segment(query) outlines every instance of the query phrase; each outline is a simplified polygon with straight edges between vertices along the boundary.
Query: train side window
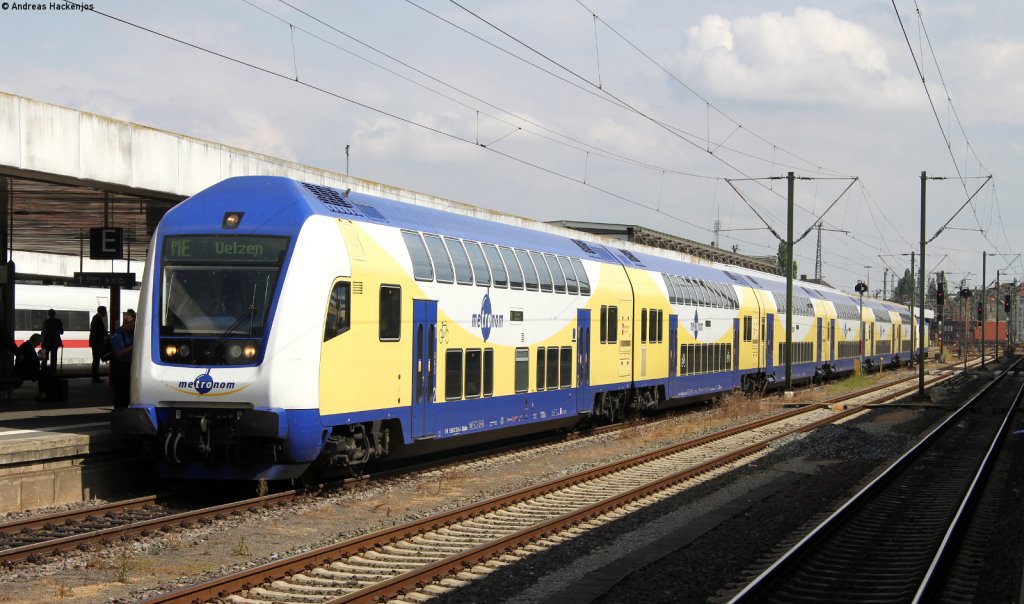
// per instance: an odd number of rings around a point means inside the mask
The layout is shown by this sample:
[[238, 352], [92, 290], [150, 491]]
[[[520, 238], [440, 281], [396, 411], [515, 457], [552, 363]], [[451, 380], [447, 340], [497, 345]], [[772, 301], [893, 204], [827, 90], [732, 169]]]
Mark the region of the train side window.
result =
[[669, 281], [675, 292], [675, 300], [677, 304], [684, 304], [685, 300], [685, 290], [681, 278], [675, 275], [668, 275]]
[[545, 361], [546, 358], [545, 353], [545, 348], [541, 347], [537, 348], [536, 387], [536, 391], [543, 391], [545, 387], [546, 366]]
[[323, 339], [327, 341], [349, 330], [350, 324], [351, 286], [349, 282], [338, 282], [333, 287], [330, 295]]
[[607, 322], [608, 308], [606, 305], [602, 305], [600, 309], [600, 324], [599, 328], [600, 332], [600, 343], [607, 343]]
[[550, 270], [554, 284], [554, 291], [557, 293], [566, 293], [566, 281], [556, 258], [550, 254], [545, 254], [544, 257]]
[[691, 305], [696, 305], [693, 289], [691, 281], [687, 278], [681, 278], [681, 282], [684, 288], [684, 304]]
[[379, 337], [381, 341], [396, 341], [400, 340], [401, 324], [401, 286], [389, 285], [382, 285], [380, 289], [379, 315]]
[[455, 268], [456, 280], [457, 284], [469, 285], [473, 285], [473, 274], [471, 264], [468, 256], [460, 240], [451, 238], [445, 238], [446, 246], [449, 252]]
[[664, 314], [662, 309], [658, 309], [656, 312], [657, 317], [655, 322], [656, 340], [657, 343], [663, 343], [663, 334]]
[[562, 347], [560, 350], [560, 379], [559, 384], [560, 388], [569, 388], [572, 384], [573, 352], [571, 347]]
[[617, 343], [618, 321], [617, 306], [608, 306], [608, 325], [607, 329], [608, 335], [608, 343]]
[[419, 233], [410, 231], [402, 231], [402, 235], [412, 262], [414, 277], [416, 280], [427, 281], [433, 281], [433, 271], [430, 258]]
[[445, 354], [445, 400], [457, 400], [462, 398], [462, 369], [463, 351], [460, 349], [448, 349]]
[[483, 396], [488, 397], [493, 395], [494, 373], [494, 349], [484, 349], [483, 366]]
[[533, 260], [539, 275], [540, 283], [540, 290], [544, 292], [552, 292], [552, 280], [550, 272], [545, 262], [543, 257], [540, 253], [530, 251], [530, 255]]
[[482, 247], [491, 269], [494, 285], [496, 287], [504, 288], [508, 286], [508, 280], [506, 268], [496, 247], [492, 244], [483, 243]]
[[517, 348], [515, 351], [515, 393], [527, 392], [529, 385], [529, 353], [528, 348]]
[[470, 241], [465, 241], [465, 246], [471, 261], [473, 267], [477, 286], [488, 287], [491, 283], [490, 270], [478, 243]]
[[574, 273], [573, 268], [568, 258], [558, 257], [557, 259], [561, 267], [566, 279], [566, 283], [567, 293], [575, 295], [578, 293], [578, 286], [577, 279]]
[[709, 288], [712, 294], [713, 304], [714, 307], [723, 308], [725, 307], [724, 301], [724, 297], [721, 293], [718, 288], [718, 284], [713, 282], [708, 282]]
[[576, 258], [571, 258], [570, 262], [575, 270], [575, 272], [579, 285], [581, 295], [590, 295], [591, 291], [590, 283], [584, 267], [581, 261]]
[[642, 309], [641, 314], [640, 326], [641, 328], [641, 343], [647, 343], [648, 335], [647, 319], [648, 313], [647, 309]]
[[743, 342], [752, 342], [752, 316], [745, 316], [743, 319]]
[[551, 390], [559, 388], [559, 347], [549, 347], [546, 351], [546, 360], [547, 366], [546, 385], [547, 389]]
[[509, 274], [509, 284], [512, 289], [523, 289], [524, 284], [523, 279], [523, 273], [514, 253], [511, 248], [505, 247], [500, 247], [499, 250], [504, 261]]
[[671, 283], [669, 275], [662, 273], [663, 279], [665, 284], [669, 299], [671, 304], [677, 304], [677, 299], [676, 292], [673, 284]]
[[476, 398], [481, 395], [482, 383], [481, 377], [482, 377], [481, 367], [482, 355], [480, 349], [467, 349], [465, 353], [464, 394], [465, 398]]
[[524, 272], [525, 288], [529, 291], [538, 291], [539, 284], [537, 272], [527, 251], [520, 249], [516, 249], [515, 253]]
[[658, 317], [659, 311], [652, 308], [649, 314], [649, 327], [648, 329], [649, 339], [651, 343], [657, 343], [659, 340], [657, 333], [658, 333]]
[[449, 255], [444, 243], [439, 236], [433, 235], [425, 234], [424, 239], [432, 260], [433, 269], [438, 283], [453, 283], [454, 279], [454, 273]]

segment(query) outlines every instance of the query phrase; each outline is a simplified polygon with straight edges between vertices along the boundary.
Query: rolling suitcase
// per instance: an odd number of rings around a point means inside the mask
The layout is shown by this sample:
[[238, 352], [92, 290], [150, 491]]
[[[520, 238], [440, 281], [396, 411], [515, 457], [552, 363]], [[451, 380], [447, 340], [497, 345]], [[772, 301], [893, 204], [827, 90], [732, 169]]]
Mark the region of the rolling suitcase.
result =
[[60, 367], [59, 371], [55, 372], [49, 367], [42, 372], [40, 376], [40, 383], [41, 389], [46, 401], [55, 402], [66, 402], [68, 398], [68, 388], [69, 384], [67, 379], [62, 377], [63, 373], [63, 348], [62, 346], [60, 357]]

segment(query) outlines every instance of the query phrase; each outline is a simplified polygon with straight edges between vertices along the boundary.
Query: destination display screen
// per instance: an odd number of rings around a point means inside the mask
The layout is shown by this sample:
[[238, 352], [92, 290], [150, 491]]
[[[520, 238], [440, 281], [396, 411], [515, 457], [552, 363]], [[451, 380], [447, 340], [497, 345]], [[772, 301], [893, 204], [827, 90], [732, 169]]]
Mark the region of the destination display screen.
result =
[[164, 262], [207, 262], [212, 261], [220, 263], [243, 262], [254, 262], [278, 264], [283, 260], [290, 239], [286, 237], [240, 236], [169, 236], [164, 240], [163, 257]]

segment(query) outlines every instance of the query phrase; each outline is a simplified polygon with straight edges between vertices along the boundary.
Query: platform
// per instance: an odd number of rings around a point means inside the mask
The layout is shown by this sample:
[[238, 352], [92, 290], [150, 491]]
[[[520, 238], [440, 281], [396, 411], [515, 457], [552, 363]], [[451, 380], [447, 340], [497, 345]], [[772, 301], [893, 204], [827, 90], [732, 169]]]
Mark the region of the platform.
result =
[[37, 401], [38, 387], [30, 382], [11, 392], [9, 398], [0, 390], [0, 513], [10, 512], [107, 497], [146, 479], [145, 470], [148, 466], [133, 440], [111, 436], [109, 425], [113, 393], [107, 382], [93, 383], [89, 377], [69, 377], [68, 402]]

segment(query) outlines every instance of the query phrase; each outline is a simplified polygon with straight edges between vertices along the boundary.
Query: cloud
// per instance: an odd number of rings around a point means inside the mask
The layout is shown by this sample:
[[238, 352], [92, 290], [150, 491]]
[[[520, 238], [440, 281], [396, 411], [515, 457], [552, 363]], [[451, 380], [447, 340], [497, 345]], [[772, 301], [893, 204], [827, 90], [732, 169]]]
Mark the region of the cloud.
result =
[[880, 39], [865, 26], [836, 16], [826, 9], [797, 8], [791, 16], [769, 11], [755, 17], [730, 20], [718, 15], [707, 15], [696, 25], [686, 31], [680, 64], [687, 76], [698, 81], [713, 97], [802, 104], [854, 105], [876, 108], [906, 107], [920, 100], [919, 84], [894, 72], [890, 64], [887, 42]]

